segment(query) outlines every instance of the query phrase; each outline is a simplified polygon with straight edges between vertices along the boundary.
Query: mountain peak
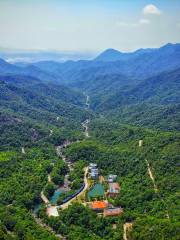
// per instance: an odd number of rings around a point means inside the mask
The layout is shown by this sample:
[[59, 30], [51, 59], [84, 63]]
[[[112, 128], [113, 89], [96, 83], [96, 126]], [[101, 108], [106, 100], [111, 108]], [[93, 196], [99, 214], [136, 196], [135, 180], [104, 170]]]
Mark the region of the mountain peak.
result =
[[171, 43], [168, 43], [166, 44], [159, 49], [165, 48], [163, 49], [167, 48], [165, 49], [172, 48], [177, 48], [178, 47], [179, 48], [180, 47], [180, 43], [173, 43], [175, 44]]
[[97, 57], [96, 56], [95, 61], [105, 61], [103, 62], [108, 61], [116, 61], [121, 60], [121, 56], [124, 54], [119, 51], [111, 48], [110, 48], [108, 49], [103, 52]]
[[111, 48], [107, 49], [102, 53], [119, 53], [117, 54], [121, 53], [121, 52], [115, 49]]

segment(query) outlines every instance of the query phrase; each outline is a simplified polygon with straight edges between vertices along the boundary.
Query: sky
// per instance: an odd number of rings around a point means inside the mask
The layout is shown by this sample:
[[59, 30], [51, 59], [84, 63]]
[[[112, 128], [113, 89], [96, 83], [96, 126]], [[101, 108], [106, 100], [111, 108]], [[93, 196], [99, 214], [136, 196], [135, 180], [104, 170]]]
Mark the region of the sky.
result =
[[99, 52], [109, 48], [113, 48], [122, 51], [132, 51], [141, 48], [145, 48], [158, 47], [170, 42], [173, 43], [180, 43], [180, 0], [96, 0], [0, 0], [0, 48], [11, 48], [31, 50], [33, 49], [46, 50], [75, 51], [80, 51]]

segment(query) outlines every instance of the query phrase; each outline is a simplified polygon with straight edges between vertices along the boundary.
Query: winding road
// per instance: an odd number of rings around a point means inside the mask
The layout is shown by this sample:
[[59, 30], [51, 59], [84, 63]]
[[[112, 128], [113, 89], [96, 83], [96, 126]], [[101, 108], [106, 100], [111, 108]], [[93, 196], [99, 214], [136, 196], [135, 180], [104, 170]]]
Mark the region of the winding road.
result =
[[[50, 203], [50, 202], [44, 194], [42, 190], [41, 194], [41, 198], [46, 205], [48, 205], [47, 210], [48, 216], [59, 216], [58, 209], [64, 209], [68, 207], [71, 203], [82, 195], [84, 194], [84, 193], [88, 188], [88, 182], [87, 177], [88, 171], [88, 167], [85, 167], [84, 170], [84, 186], [80, 192], [74, 197], [65, 203], [58, 205], [52, 206]], [[67, 163], [69, 170], [71, 171], [74, 169], [70, 160], [65, 157], [67, 156], [64, 155], [62, 150], [73, 143], [75, 142], [66, 141], [61, 145], [56, 147], [56, 151], [58, 156], [62, 158], [63, 161]], [[84, 126], [84, 132], [86, 138], [90, 137], [89, 134], [89, 130], [88, 125], [90, 121], [91, 120], [87, 119], [83, 122], [82, 123], [83, 128]], [[69, 186], [69, 182], [68, 180], [69, 174], [66, 174], [64, 178], [64, 185], [67, 189]], [[90, 102], [88, 94], [87, 96], [86, 94], [86, 109], [88, 109], [90, 105], [89, 100]], [[51, 180], [50, 175], [48, 175], [48, 182]]]
[[[84, 186], [83, 188], [76, 196], [65, 203], [58, 206], [53, 206], [51, 205], [49, 200], [44, 194], [43, 189], [41, 192], [41, 198], [43, 201], [47, 206], [47, 211], [49, 216], [59, 216], [58, 209], [58, 208], [65, 209], [75, 200], [85, 193], [84, 192], [88, 189], [88, 182], [87, 177], [88, 171], [88, 167], [85, 167], [84, 170]], [[62, 158], [62, 160], [66, 162], [68, 165], [70, 171], [74, 170], [73, 169], [71, 162], [68, 160], [67, 160], [62, 151], [62, 149], [68, 146], [74, 142], [66, 141], [66, 142], [56, 148], [57, 155]], [[61, 235], [56, 233], [51, 227], [42, 222], [43, 221], [39, 218], [37, 216], [34, 212], [33, 214], [32, 214], [35, 220], [38, 225], [44, 228], [48, 231], [52, 233], [58, 238], [63, 240], [67, 239]], [[85, 130], [84, 131], [85, 137], [89, 137], [89, 132], [88, 125], [90, 121], [91, 120], [87, 119], [82, 124]], [[90, 96], [86, 95], [86, 109], [88, 109], [90, 105], [89, 101], [89, 97]], [[64, 185], [69, 185], [68, 178], [68, 174], [65, 175], [65, 180]], [[49, 173], [48, 178], [48, 182], [51, 182], [51, 177]], [[51, 129], [50, 131], [50, 135], [52, 135], [53, 131]], [[24, 148], [22, 148], [22, 153], [25, 153]], [[59, 117], [57, 117], [57, 120], [59, 120]]]
[[88, 167], [85, 167], [84, 170], [84, 184], [85, 184], [83, 189], [74, 197], [67, 202], [58, 206], [57, 207], [63, 210], [64, 209], [68, 208], [68, 207], [71, 203], [82, 195], [84, 194], [84, 193], [88, 188], [89, 187], [87, 177], [88, 171]]

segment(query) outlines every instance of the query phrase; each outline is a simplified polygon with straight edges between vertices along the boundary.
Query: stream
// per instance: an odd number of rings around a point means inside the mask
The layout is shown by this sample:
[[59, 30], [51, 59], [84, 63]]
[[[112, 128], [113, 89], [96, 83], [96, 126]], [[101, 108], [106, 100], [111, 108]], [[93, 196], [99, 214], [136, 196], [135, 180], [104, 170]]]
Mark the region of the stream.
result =
[[[57, 207], [57, 201], [59, 197], [62, 193], [68, 192], [70, 190], [68, 178], [69, 177], [69, 173], [67, 173], [64, 178], [64, 186], [60, 186], [55, 190], [53, 195], [50, 198], [46, 204], [50, 207], [53, 205]], [[59, 157], [62, 158], [63, 161], [67, 163], [70, 172], [71, 170], [72, 172], [73, 168], [72, 163], [67, 159], [66, 158], [62, 150], [73, 143], [75, 142], [66, 141], [61, 145], [56, 147], [56, 152]], [[83, 122], [82, 121], [82, 125], [84, 129], [84, 134], [87, 139], [89, 136], [89, 132], [88, 125], [90, 121], [91, 120], [87, 119]], [[89, 109], [90, 105], [90, 101], [89, 96], [84, 93], [85, 97], [86, 95], [85, 109]], [[36, 214], [43, 204], [44, 203], [40, 203], [36, 205], [33, 210], [33, 213]], [[49, 178], [48, 179], [49, 181]], [[42, 192], [43, 194], [43, 191]]]

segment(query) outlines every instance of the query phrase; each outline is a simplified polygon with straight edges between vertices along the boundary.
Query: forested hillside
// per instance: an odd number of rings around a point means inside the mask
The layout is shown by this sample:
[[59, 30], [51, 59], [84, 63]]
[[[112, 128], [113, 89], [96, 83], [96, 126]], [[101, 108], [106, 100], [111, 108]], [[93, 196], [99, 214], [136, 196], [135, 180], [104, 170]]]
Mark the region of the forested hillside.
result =
[[[52, 83], [44, 83], [37, 79], [30, 77], [12, 75], [10, 76], [0, 76], [0, 107], [1, 113], [0, 117], [1, 127], [1, 147], [6, 146], [6, 147], [11, 146], [21, 147], [29, 144], [33, 144], [43, 140], [46, 141], [61, 142], [66, 136], [75, 135], [79, 136], [81, 131], [81, 122], [86, 119], [89, 113], [83, 109], [85, 98], [83, 94], [65, 87]], [[53, 134], [49, 133], [53, 130]]]
[[[131, 234], [131, 239], [177, 239], [179, 222], [179, 202], [178, 195], [180, 180], [179, 182], [178, 169], [180, 138], [179, 133], [173, 133], [152, 131], [120, 124], [103, 120], [94, 120], [91, 124], [91, 132], [92, 136], [91, 140], [85, 142], [72, 144], [65, 153], [74, 161], [81, 159], [88, 162], [96, 162], [102, 171], [101, 174], [106, 175], [110, 173], [118, 175], [118, 180], [121, 186], [121, 191], [119, 195], [115, 200], [114, 204], [123, 206], [125, 210], [123, 217], [123, 221], [133, 221], [135, 226]], [[157, 193], [154, 189], [153, 183], [148, 174], [148, 168], [147, 161], [151, 167], [158, 190]], [[139, 140], [143, 138], [143, 146], [139, 148]], [[153, 227], [153, 233], [151, 230]]]
[[166, 130], [179, 130], [179, 120], [180, 111], [179, 113], [180, 79], [180, 70], [178, 69], [171, 72], [164, 72], [159, 75], [153, 77], [145, 80], [138, 84], [129, 86], [123, 86], [121, 82], [122, 77], [117, 77], [117, 80], [112, 82], [117, 84], [119, 79], [119, 84], [121, 87], [112, 86], [108, 87], [104, 84], [101, 85], [101, 89], [100, 94], [96, 94], [95, 88], [90, 90], [94, 96], [93, 101], [93, 107], [101, 113], [107, 113], [108, 116], [117, 118], [124, 122], [141, 126], [153, 127]]
[[[57, 239], [78, 240], [115, 240], [122, 239], [127, 240], [124, 236], [124, 227], [129, 223], [131, 227], [127, 233], [128, 240], [178, 240], [180, 235], [179, 180], [180, 130], [180, 49], [179, 44], [169, 44], [157, 49], [143, 49], [130, 53], [123, 53], [111, 49], [106, 51], [92, 61], [68, 61], [64, 63], [50, 61], [38, 62], [31, 64], [23, 63], [15, 65], [0, 60], [0, 204], [0, 239], [5, 240], [53, 240]], [[104, 192], [108, 190], [107, 175], [112, 174], [117, 174], [117, 182], [120, 186], [120, 192], [113, 199], [104, 194], [103, 200], [109, 201], [111, 207], [120, 207], [124, 211], [118, 216], [106, 217], [102, 214], [91, 209], [88, 193], [93, 184], [88, 174], [88, 167], [90, 163], [96, 163], [99, 171], [99, 176], [104, 185]], [[47, 215], [48, 209], [56, 207], [57, 215]], [[51, 198], [61, 189], [56, 203], [52, 203]], [[95, 179], [94, 184], [99, 182]]]

